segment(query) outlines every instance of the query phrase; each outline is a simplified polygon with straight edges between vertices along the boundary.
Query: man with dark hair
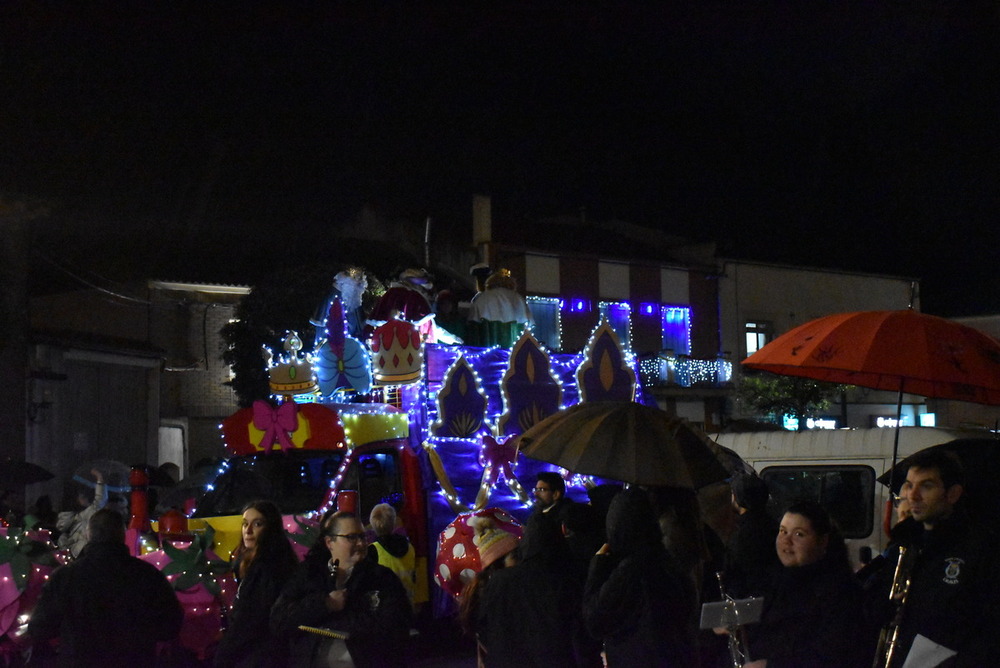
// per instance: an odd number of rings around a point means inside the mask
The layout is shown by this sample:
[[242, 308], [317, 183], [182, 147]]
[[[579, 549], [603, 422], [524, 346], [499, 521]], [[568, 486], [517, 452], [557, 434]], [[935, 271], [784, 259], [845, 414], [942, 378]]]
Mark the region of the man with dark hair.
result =
[[559, 526], [563, 522], [566, 508], [573, 502], [565, 496], [565, 483], [561, 475], [554, 471], [543, 471], [536, 474], [536, 483], [533, 491], [536, 499], [535, 513], [541, 513], [556, 521]]
[[991, 527], [973, 527], [960, 502], [964, 489], [963, 465], [954, 454], [942, 449], [931, 449], [917, 453], [904, 462], [907, 472], [900, 493], [909, 503], [913, 518], [921, 525], [905, 548], [899, 581], [909, 581], [903, 604], [897, 606], [885, 606], [895, 568], [884, 568], [880, 586], [873, 589], [882, 622], [898, 626], [897, 642], [888, 665], [892, 668], [901, 667], [911, 653], [911, 665], [935, 665], [951, 657], [948, 666], [990, 666], [995, 656], [995, 640], [988, 630], [995, 628], [997, 580], [988, 563], [994, 540], [990, 534]]
[[45, 586], [29, 623], [28, 633], [34, 644], [34, 652], [44, 652], [42, 641], [58, 638], [58, 665], [79, 667], [150, 666], [156, 662], [156, 642], [174, 639], [178, 635], [183, 619], [183, 611], [166, 577], [154, 566], [130, 555], [124, 542], [125, 528], [121, 515], [111, 509], [101, 509], [93, 514], [88, 523], [89, 541], [78, 559], [54, 571]]

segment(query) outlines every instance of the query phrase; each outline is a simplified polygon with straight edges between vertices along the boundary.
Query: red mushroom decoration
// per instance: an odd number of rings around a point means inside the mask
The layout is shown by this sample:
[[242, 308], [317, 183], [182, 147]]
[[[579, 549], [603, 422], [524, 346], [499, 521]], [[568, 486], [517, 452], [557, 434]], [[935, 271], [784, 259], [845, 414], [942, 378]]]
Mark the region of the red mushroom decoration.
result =
[[457, 599], [464, 587], [484, 568], [516, 547], [523, 533], [522, 526], [504, 510], [497, 508], [488, 508], [458, 515], [439, 535], [434, 577], [439, 586]]

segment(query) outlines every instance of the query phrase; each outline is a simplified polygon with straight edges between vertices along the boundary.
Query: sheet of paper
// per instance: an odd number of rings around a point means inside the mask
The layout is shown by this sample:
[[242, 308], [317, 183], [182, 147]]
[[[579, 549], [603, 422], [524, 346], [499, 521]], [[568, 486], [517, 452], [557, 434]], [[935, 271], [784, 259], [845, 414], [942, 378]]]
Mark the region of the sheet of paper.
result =
[[902, 668], [933, 668], [949, 658], [957, 654], [957, 652], [930, 640], [924, 636], [917, 634], [912, 644]]

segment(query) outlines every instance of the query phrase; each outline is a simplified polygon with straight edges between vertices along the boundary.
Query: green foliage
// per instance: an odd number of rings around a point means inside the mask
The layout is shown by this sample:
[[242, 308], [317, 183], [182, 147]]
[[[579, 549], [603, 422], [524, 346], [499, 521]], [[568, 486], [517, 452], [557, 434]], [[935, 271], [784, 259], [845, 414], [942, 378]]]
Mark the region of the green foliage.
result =
[[744, 374], [737, 392], [737, 398], [741, 403], [745, 411], [765, 415], [773, 415], [779, 418], [783, 415], [792, 415], [799, 420], [799, 430], [803, 429], [807, 418], [812, 417], [829, 408], [835, 396], [844, 391], [844, 385], [821, 382], [806, 378], [760, 372]]
[[164, 575], [179, 575], [171, 582], [174, 590], [186, 590], [201, 584], [212, 594], [218, 596], [221, 592], [216, 578], [226, 573], [230, 567], [227, 562], [210, 555], [210, 549], [214, 541], [215, 530], [209, 524], [204, 533], [196, 533], [188, 547], [181, 549], [169, 542], [164, 542], [163, 547], [165, 553], [171, 560], [163, 569]]
[[282, 351], [282, 339], [287, 331], [297, 331], [306, 349], [311, 349], [315, 336], [315, 329], [308, 321], [331, 292], [333, 278], [339, 269], [325, 265], [295, 267], [276, 272], [259, 283], [240, 303], [236, 312], [236, 320], [224, 326], [221, 333], [228, 347], [223, 354], [224, 361], [232, 367], [234, 377], [231, 383], [241, 406], [248, 406], [258, 399], [267, 399], [270, 394], [266, 367], [262, 352], [265, 345], [277, 353]]
[[316, 543], [319, 538], [319, 527], [318, 522], [311, 520], [301, 520], [299, 515], [294, 515], [293, 519], [298, 527], [298, 531], [286, 531], [286, 536], [292, 541], [307, 548], [311, 548]]
[[6, 536], [0, 536], [0, 564], [10, 563], [15, 585], [19, 591], [23, 591], [27, 585], [31, 570], [33, 564], [45, 565], [54, 567], [58, 566], [53, 547], [48, 543], [30, 538], [22, 528], [10, 527]]

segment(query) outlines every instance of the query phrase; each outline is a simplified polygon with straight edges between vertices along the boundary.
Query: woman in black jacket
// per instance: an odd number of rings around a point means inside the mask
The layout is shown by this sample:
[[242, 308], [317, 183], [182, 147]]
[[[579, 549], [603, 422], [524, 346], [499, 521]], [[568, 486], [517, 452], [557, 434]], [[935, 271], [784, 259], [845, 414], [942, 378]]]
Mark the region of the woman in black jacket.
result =
[[280, 511], [274, 503], [260, 499], [247, 505], [243, 511], [242, 540], [234, 555], [234, 570], [239, 586], [229, 617], [228, 626], [217, 649], [214, 665], [220, 667], [281, 667], [287, 664], [287, 641], [285, 637], [271, 634], [269, 630], [270, 609], [298, 565], [298, 559], [286, 536]]
[[[291, 657], [295, 667], [326, 666], [335, 654], [339, 659], [343, 655], [330, 633], [346, 635], [346, 648], [356, 668], [392, 668], [405, 665], [405, 647], [411, 625], [411, 605], [402, 584], [394, 572], [367, 559], [367, 548], [364, 529], [359, 518], [353, 513], [339, 511], [321, 520], [321, 537], [282, 592], [271, 613], [271, 625], [273, 630], [292, 639]], [[302, 625], [313, 630], [301, 630]]]
[[862, 590], [850, 567], [845, 544], [825, 509], [814, 501], [803, 501], [791, 505], [781, 519], [775, 544], [781, 566], [774, 571], [772, 582], [764, 595], [764, 609], [761, 623], [746, 626], [750, 637], [749, 655], [754, 661], [747, 665], [757, 668], [847, 668], [870, 665], [871, 653], [862, 619]]

